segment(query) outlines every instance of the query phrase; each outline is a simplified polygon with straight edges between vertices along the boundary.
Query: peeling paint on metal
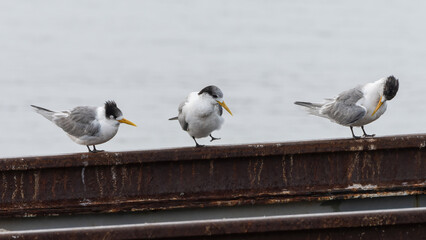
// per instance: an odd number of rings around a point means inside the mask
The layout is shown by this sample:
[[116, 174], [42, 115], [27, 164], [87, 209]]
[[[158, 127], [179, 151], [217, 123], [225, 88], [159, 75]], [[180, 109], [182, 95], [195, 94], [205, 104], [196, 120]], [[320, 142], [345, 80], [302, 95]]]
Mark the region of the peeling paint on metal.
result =
[[365, 185], [357, 184], [353, 184], [345, 188], [348, 189], [352, 189], [367, 190], [373, 190], [377, 188], [379, 186], [375, 185], [370, 185], [372, 184]]
[[122, 193], [123, 192], [123, 188], [124, 188], [131, 184], [133, 182], [129, 181], [128, 182], [127, 176], [128, 178], [127, 168], [123, 166], [122, 168], [121, 166], [121, 188], [120, 192]]
[[111, 173], [112, 182], [113, 186], [113, 193], [114, 195], [117, 191], [117, 178], [116, 167], [115, 165], [110, 167]]
[[[87, 162], [83, 162], [83, 166], [84, 165], [81, 171], [81, 181], [83, 185], [84, 189], [84, 193], [86, 193], [86, 189], [85, 178], [85, 170], [88, 163]], [[54, 182], [56, 182], [55, 180]]]
[[40, 173], [39, 171], [35, 171], [33, 175], [34, 177], [34, 189], [33, 200], [36, 200], [38, 197], [40, 186], [39, 182], [40, 180]]
[[6, 198], [5, 197], [5, 195], [8, 190], [8, 184], [5, 173], [3, 171], [2, 176], [3, 190], [2, 195], [2, 199]]
[[358, 145], [354, 146], [350, 146], [350, 150], [353, 151], [363, 151], [364, 149], [365, 148], [361, 145]]
[[[103, 177], [103, 172], [101, 171], [97, 168], [95, 169], [96, 181], [97, 182], [100, 196], [102, 198], [104, 197], [103, 186], [104, 182]], [[99, 173], [100, 172], [102, 173]]]
[[24, 178], [23, 180], [24, 176], [24, 172], [21, 172], [20, 176], [20, 180], [19, 184], [20, 192], [21, 199], [24, 199], [25, 198], [24, 189]]
[[17, 177], [15, 173], [13, 177], [14, 181], [14, 189], [12, 195], [12, 200], [15, 200], [17, 194], [19, 190], [18, 182], [17, 181]]
[[376, 146], [374, 144], [370, 144], [369, 146], [368, 144], [368, 149], [371, 150], [376, 150]]
[[[32, 214], [39, 216], [75, 213], [102, 212], [118, 212], [197, 207], [232, 206], [259, 204], [272, 204], [305, 201], [317, 201], [426, 194], [426, 161], [426, 152], [418, 147], [426, 141], [426, 135], [418, 137], [414, 136], [388, 137], [375, 140], [332, 140], [292, 143], [221, 146], [195, 149], [188, 148], [116, 153], [86, 154], [10, 159], [0, 159], [0, 193], [3, 210], [0, 216], [21, 216]], [[354, 151], [349, 149], [362, 146], [362, 150]], [[259, 149], [252, 146], [262, 145]]]

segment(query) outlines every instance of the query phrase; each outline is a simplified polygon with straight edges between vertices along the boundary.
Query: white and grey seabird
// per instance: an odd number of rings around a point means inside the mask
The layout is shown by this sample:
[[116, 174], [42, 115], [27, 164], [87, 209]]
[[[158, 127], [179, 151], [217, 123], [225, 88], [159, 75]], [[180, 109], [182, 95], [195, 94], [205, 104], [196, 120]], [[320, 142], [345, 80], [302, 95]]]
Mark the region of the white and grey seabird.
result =
[[224, 121], [222, 115], [223, 111], [222, 107], [232, 115], [232, 113], [223, 100], [223, 93], [217, 86], [207, 86], [199, 92], [192, 92], [187, 97], [179, 106], [178, 111], [179, 112], [177, 117], [171, 118], [168, 120], [178, 120], [183, 130], [188, 132], [188, 133], [194, 140], [197, 147], [203, 146], [197, 143], [196, 138], [203, 138], [209, 136], [211, 137], [211, 141], [218, 140], [221, 138], [215, 138], [210, 134], [215, 130], [219, 130]]
[[399, 88], [399, 81], [393, 76], [388, 76], [390, 77], [380, 79], [372, 83], [368, 83], [364, 85], [342, 92], [336, 97], [332, 99], [326, 99], [326, 103], [295, 102], [295, 104], [306, 107], [308, 112], [314, 115], [330, 119], [332, 121], [345, 126], [349, 126], [351, 130], [353, 138], [361, 138], [353, 133], [353, 127], [361, 127], [364, 134], [363, 137], [373, 137], [376, 135], [368, 135], [364, 129], [364, 125], [368, 124], [378, 119], [386, 111], [387, 105], [387, 101], [394, 98]]
[[[94, 153], [102, 151], [96, 149], [95, 145], [105, 143], [115, 136], [118, 130], [120, 123], [124, 123], [135, 126], [135, 124], [124, 118], [122, 113], [114, 101], [107, 101], [103, 106], [99, 107], [83, 106], [79, 106], [69, 111], [56, 112], [37, 106], [31, 105], [35, 110], [37, 112], [64, 130], [71, 139], [75, 142], [82, 145], [86, 145], [89, 151], [90, 152]], [[89, 145], [93, 145], [93, 150], [90, 149]]]

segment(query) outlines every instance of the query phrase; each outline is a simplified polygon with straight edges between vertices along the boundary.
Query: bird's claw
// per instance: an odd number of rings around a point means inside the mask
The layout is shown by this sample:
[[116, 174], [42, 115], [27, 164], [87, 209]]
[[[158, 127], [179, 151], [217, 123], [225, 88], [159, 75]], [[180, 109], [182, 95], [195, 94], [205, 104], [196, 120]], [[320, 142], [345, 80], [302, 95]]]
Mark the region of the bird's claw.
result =
[[211, 135], [210, 134], [211, 139], [210, 142], [212, 142], [216, 140], [220, 140], [222, 138], [216, 138]]

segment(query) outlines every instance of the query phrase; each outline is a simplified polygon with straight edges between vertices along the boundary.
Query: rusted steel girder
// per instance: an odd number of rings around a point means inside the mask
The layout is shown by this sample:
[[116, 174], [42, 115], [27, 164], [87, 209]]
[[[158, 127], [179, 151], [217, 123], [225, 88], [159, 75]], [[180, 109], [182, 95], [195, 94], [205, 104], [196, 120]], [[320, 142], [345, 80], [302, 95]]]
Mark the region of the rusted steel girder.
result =
[[423, 239], [426, 234], [426, 208], [417, 208], [419, 209], [361, 212], [356, 212], [291, 216], [269, 217], [238, 219], [229, 219], [183, 222], [113, 226], [90, 228], [61, 229], [20, 232], [6, 232], [0, 235], [0, 239], [71, 239], [149, 239], [242, 239], [260, 239], [269, 240], [290, 238], [307, 240], [312, 239], [417, 239]]
[[267, 204], [302, 201], [308, 201], [425, 194], [426, 190], [426, 135], [408, 135], [356, 140], [350, 139], [225, 146], [194, 148], [187, 148], [125, 152], [83, 153], [69, 155], [0, 159], [0, 216], [5, 217], [50, 215], [78, 213], [112, 212], [214, 206], [228, 206], [246, 204]]

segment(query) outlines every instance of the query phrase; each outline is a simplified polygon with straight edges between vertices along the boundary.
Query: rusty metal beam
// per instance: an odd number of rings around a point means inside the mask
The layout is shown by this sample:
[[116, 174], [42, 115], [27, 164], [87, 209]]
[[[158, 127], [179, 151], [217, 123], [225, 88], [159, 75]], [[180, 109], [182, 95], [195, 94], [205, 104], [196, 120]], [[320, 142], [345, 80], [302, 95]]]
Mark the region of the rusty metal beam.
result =
[[183, 222], [152, 224], [144, 224], [87, 228], [63, 229], [21, 232], [6, 232], [0, 235], [0, 239], [98, 239], [212, 239], [282, 239], [286, 238], [297, 239], [422, 239], [426, 234], [426, 208], [417, 208], [419, 209], [357, 212], [276, 217], [198, 221], [194, 222]]
[[0, 159], [0, 217], [34, 216], [84, 213], [136, 211], [146, 210], [216, 206], [229, 206], [247, 204], [267, 204], [304, 201], [319, 201], [326, 200], [426, 194], [426, 135], [406, 135], [357, 140], [348, 139], [225, 146], [198, 148], [186, 148], [128, 152], [82, 153], [69, 155]]

